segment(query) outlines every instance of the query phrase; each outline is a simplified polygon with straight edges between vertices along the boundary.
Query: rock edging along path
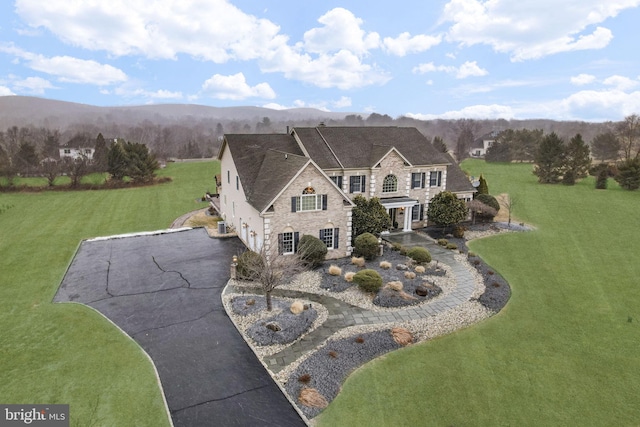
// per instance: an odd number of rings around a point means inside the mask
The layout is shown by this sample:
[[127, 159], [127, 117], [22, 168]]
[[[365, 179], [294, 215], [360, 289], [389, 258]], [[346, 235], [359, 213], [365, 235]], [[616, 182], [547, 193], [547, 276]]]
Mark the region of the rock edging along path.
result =
[[[352, 326], [382, 324], [396, 322], [400, 323], [429, 317], [453, 309], [461, 304], [470, 300], [476, 288], [476, 280], [467, 267], [455, 259], [452, 251], [439, 247], [431, 242], [429, 249], [434, 258], [450, 267], [456, 283], [455, 289], [443, 297], [415, 306], [389, 311], [376, 311], [354, 306], [331, 296], [300, 291], [277, 289], [273, 291], [272, 295], [277, 296], [303, 299], [324, 305], [329, 312], [328, 319], [322, 324], [298, 341], [279, 352], [263, 358], [263, 362], [274, 374], [280, 371], [304, 355], [314, 350], [339, 330]], [[231, 280], [223, 293], [234, 293], [251, 292], [260, 293], [259, 289], [234, 285]]]

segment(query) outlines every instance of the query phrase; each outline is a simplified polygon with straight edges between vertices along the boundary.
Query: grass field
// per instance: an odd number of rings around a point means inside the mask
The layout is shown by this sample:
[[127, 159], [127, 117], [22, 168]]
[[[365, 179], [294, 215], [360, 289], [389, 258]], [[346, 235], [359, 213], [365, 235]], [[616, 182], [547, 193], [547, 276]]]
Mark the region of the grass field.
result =
[[173, 182], [151, 187], [115, 190], [0, 194], [0, 403], [70, 403], [71, 426], [168, 426], [168, 418], [152, 366], [137, 345], [96, 312], [82, 305], [50, 303], [82, 238], [167, 228], [175, 218], [185, 213], [206, 206], [198, 199], [208, 190], [214, 190], [213, 177], [219, 165], [213, 162], [171, 164], [158, 174], [173, 177]]
[[479, 161], [466, 161], [462, 167], [474, 175], [485, 174], [492, 194], [507, 192], [516, 197], [515, 216], [538, 227], [534, 232], [502, 235], [472, 242], [470, 247], [512, 283], [512, 298], [503, 311], [485, 322], [454, 334], [395, 352], [366, 365], [348, 379], [339, 395], [319, 418], [319, 426], [635, 426], [640, 424], [640, 265], [638, 258], [640, 251], [640, 192], [624, 192], [610, 179], [608, 191], [595, 190], [593, 177], [571, 187], [538, 184], [529, 164], [492, 165]]

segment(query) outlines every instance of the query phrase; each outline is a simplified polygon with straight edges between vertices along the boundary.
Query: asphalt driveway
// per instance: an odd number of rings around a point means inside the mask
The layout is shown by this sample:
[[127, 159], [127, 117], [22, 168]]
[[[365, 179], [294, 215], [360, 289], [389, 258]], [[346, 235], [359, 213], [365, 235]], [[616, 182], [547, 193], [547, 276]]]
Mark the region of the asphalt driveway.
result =
[[220, 295], [229, 277], [229, 264], [232, 256], [242, 249], [239, 239], [210, 239], [203, 228], [163, 234], [85, 241], [81, 245], [55, 297], [56, 302], [75, 301], [95, 308], [115, 323], [138, 342], [152, 358], [159, 373], [173, 421], [175, 426], [301, 426], [305, 424], [232, 324], [223, 307]]

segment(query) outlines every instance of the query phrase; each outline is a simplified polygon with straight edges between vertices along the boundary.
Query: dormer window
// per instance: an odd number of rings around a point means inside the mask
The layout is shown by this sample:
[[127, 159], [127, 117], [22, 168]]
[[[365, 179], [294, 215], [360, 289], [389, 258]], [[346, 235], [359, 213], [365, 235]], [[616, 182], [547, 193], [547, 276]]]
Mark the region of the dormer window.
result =
[[383, 181], [382, 192], [385, 193], [396, 192], [397, 190], [398, 185], [398, 181], [396, 176], [390, 174], [385, 177]]

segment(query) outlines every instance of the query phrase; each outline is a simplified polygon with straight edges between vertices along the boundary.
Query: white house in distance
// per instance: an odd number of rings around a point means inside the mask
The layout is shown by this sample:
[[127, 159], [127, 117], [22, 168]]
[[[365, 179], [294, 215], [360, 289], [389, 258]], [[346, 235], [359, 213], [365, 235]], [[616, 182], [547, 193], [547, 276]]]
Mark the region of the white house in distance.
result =
[[60, 148], [59, 149], [59, 154], [61, 159], [68, 158], [76, 159], [83, 156], [92, 161], [95, 150], [93, 147], [77, 147], [65, 146]]
[[221, 173], [217, 180], [220, 214], [235, 230], [247, 247], [254, 250], [277, 248], [281, 254], [295, 253], [300, 235], [311, 234], [324, 241], [328, 249], [327, 259], [344, 257], [351, 253], [351, 217], [354, 196], [378, 197], [389, 213], [397, 231], [410, 231], [427, 225], [426, 213], [429, 200], [441, 191], [447, 190], [466, 200], [472, 200], [474, 190], [468, 178], [449, 155], [437, 151], [417, 129], [405, 127], [319, 127], [294, 128], [288, 134], [225, 134], [218, 156], [221, 163]]
[[469, 152], [469, 155], [474, 158], [484, 158], [488, 149], [495, 143], [495, 140], [499, 132], [493, 131], [492, 132], [485, 134], [478, 138], [474, 140]]

